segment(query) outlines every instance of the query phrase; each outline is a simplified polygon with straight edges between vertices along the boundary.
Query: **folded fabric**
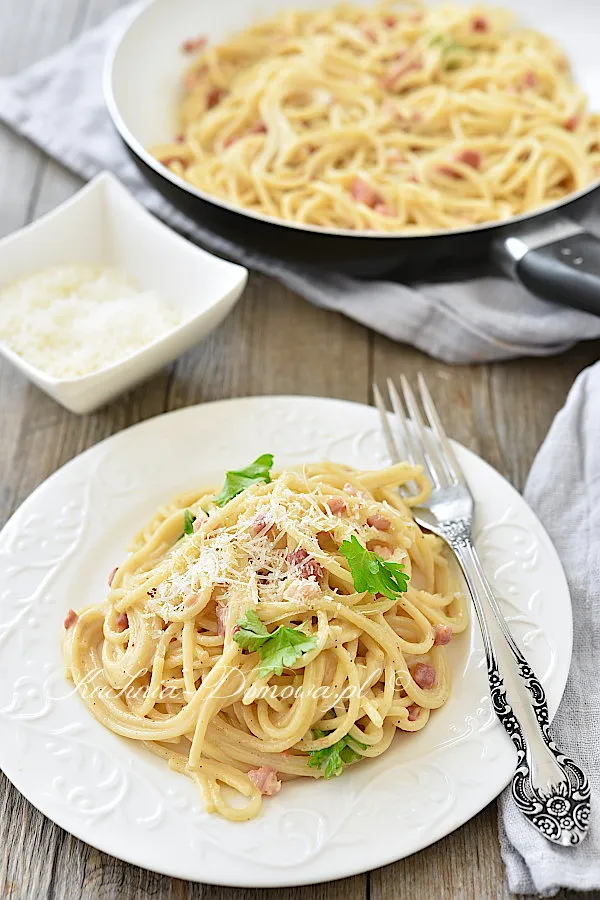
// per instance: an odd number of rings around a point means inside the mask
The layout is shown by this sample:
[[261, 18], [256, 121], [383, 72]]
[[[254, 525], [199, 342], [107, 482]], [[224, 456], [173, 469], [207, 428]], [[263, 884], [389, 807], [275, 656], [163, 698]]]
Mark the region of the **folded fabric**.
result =
[[557, 416], [534, 462], [524, 494], [548, 531], [563, 563], [571, 592], [574, 626], [574, 639], [571, 669], [563, 698], [552, 726], [552, 733], [561, 748], [582, 766], [591, 781], [592, 807], [589, 835], [574, 849], [556, 846], [537, 834], [518, 811], [507, 788], [501, 798], [499, 816], [501, 849], [511, 890], [518, 893], [541, 893], [550, 897], [561, 888], [583, 891], [600, 888], [600, 679], [598, 675], [600, 648], [600, 362], [578, 376], [563, 409]]
[[[403, 283], [399, 280], [361, 280], [283, 263], [273, 257], [252, 252], [189, 220], [175, 209], [144, 181], [122, 146], [110, 120], [103, 100], [101, 72], [108, 43], [135, 12], [136, 7], [126, 7], [55, 55], [8, 79], [0, 79], [0, 118], [86, 180], [105, 168], [111, 170], [150, 210], [190, 238], [253, 269], [272, 275], [319, 307], [338, 311], [396, 341], [407, 342], [435, 357], [454, 363], [508, 359], [516, 356], [558, 354], [581, 339], [600, 337], [600, 317], [542, 301], [488, 267], [467, 269], [448, 278]], [[600, 232], [600, 215], [590, 225]]]

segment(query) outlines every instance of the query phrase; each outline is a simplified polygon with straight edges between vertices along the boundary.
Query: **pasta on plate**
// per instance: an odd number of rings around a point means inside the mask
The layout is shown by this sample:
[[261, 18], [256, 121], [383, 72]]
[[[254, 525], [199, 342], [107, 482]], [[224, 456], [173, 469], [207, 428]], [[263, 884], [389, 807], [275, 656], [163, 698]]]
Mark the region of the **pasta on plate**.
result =
[[215, 46], [201, 38], [188, 40], [182, 50], [197, 54], [185, 75], [178, 115], [181, 130], [171, 143], [151, 148], [157, 160], [195, 187], [235, 207], [304, 226], [413, 234], [466, 228], [539, 209], [589, 185], [600, 176], [600, 115], [589, 113], [585, 96], [572, 79], [568, 60], [553, 40], [534, 30], [514, 27], [511, 13], [500, 8], [385, 3], [374, 8], [346, 4], [314, 10], [287, 10]]
[[410, 508], [426, 499], [431, 488], [421, 469], [402, 462], [379, 471], [358, 471], [328, 461], [271, 473], [273, 458], [267, 453], [242, 470], [228, 472], [221, 493], [203, 490], [182, 495], [160, 509], [133, 541], [129, 554], [110, 576], [107, 600], [66, 615], [64, 644], [67, 673], [95, 718], [116, 734], [142, 742], [176, 770], [190, 776], [202, 789], [207, 810], [241, 822], [258, 814], [263, 796], [277, 793], [285, 780], [299, 776], [331, 778], [362, 759], [384, 753], [397, 732], [417, 732], [449, 697], [451, 687], [446, 644], [467, 626], [468, 612], [454, 565], [439, 538], [419, 530]]

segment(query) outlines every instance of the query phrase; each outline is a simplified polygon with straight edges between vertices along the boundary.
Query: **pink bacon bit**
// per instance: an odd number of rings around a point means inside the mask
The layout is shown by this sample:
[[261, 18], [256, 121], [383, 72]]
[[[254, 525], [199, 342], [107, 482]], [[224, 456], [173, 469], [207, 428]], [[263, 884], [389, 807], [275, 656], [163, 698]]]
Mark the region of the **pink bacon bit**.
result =
[[386, 560], [390, 559], [393, 555], [393, 551], [390, 547], [385, 544], [380, 543], [376, 541], [368, 541], [366, 544], [366, 548], [370, 551], [375, 553], [383, 559]]
[[379, 214], [384, 216], [393, 217], [396, 213], [394, 208], [388, 204], [384, 203], [377, 203], [374, 208], [374, 211]]
[[331, 514], [336, 515], [344, 515], [347, 511], [348, 508], [346, 503], [341, 497], [337, 497], [330, 498], [325, 505], [329, 510]]
[[374, 208], [379, 203], [384, 203], [384, 198], [369, 184], [358, 176], [354, 178], [350, 188], [350, 192], [352, 196], [357, 202], [362, 203], [370, 208]]
[[250, 135], [259, 134], [263, 134], [267, 133], [267, 127], [265, 123], [261, 120], [260, 120], [247, 130], [247, 134]]
[[250, 534], [254, 537], [261, 535], [272, 538], [274, 534], [274, 521], [272, 517], [264, 513], [259, 513], [250, 524], [249, 528]]
[[300, 578], [312, 578], [318, 580], [322, 578], [324, 574], [323, 568], [316, 559], [309, 554], [304, 548], [300, 547], [288, 553], [286, 559], [291, 568], [295, 569], [294, 573]]
[[363, 34], [367, 39], [373, 43], [377, 43], [378, 39], [377, 32], [373, 25], [367, 22], [365, 22], [360, 25], [360, 29]]
[[564, 129], [571, 132], [575, 131], [578, 126], [581, 118], [577, 115], [573, 115], [566, 120], [563, 124]]
[[109, 573], [108, 578], [108, 586], [111, 587], [119, 567], [117, 566]]
[[398, 17], [393, 14], [389, 14], [383, 17], [383, 22], [384, 26], [389, 29], [396, 27], [398, 23]]
[[419, 59], [408, 60], [400, 58], [397, 62], [390, 66], [382, 80], [382, 86], [386, 89], [393, 89], [399, 79], [413, 71], [420, 71], [423, 67], [423, 62]]
[[216, 608], [217, 630], [217, 634], [221, 636], [225, 635], [226, 628], [227, 614], [227, 606], [223, 604], [217, 603]]
[[207, 109], [211, 109], [218, 105], [225, 96], [227, 92], [219, 88], [213, 87], [208, 93], [206, 100]]
[[367, 523], [369, 526], [381, 531], [387, 531], [391, 528], [391, 523], [389, 519], [378, 513], [371, 515], [367, 518]]
[[195, 533], [199, 530], [203, 523], [204, 519], [204, 517], [200, 515], [198, 515], [194, 521], [193, 526], [193, 532]]
[[423, 689], [429, 689], [433, 687], [436, 680], [436, 671], [434, 667], [425, 663], [417, 663], [412, 670], [412, 676], [416, 684]]
[[475, 16], [471, 21], [471, 27], [472, 31], [480, 33], [485, 33], [489, 31], [489, 22], [487, 18], [483, 16]]
[[248, 777], [260, 792], [263, 795], [272, 796], [280, 791], [282, 784], [277, 776], [277, 772], [272, 766], [262, 766], [257, 769], [252, 769], [248, 771]]
[[357, 498], [361, 498], [365, 496], [359, 489], [349, 482], [344, 484], [343, 489], [346, 493]]
[[412, 722], [418, 719], [421, 709], [419, 705], [415, 704], [411, 704], [411, 705], [407, 707], [408, 716], [408, 720]]
[[126, 612], [121, 612], [117, 617], [115, 622], [116, 630], [121, 632], [125, 631], [129, 627], [129, 623], [128, 616]]
[[522, 84], [526, 87], [531, 88], [535, 87], [538, 83], [538, 77], [535, 71], [529, 70], [525, 73]]
[[439, 625], [439, 624], [434, 627], [434, 646], [440, 646], [447, 645], [452, 640], [453, 634], [451, 627], [447, 625]]
[[70, 609], [67, 614], [64, 620], [64, 628], [68, 630], [78, 621], [78, 614], [72, 609]]
[[204, 48], [207, 42], [207, 38], [204, 36], [198, 36], [198, 37], [185, 40], [182, 44], [181, 47], [182, 52], [186, 54], [191, 54]]
[[462, 163], [475, 169], [479, 169], [482, 161], [482, 156], [480, 152], [474, 149], [467, 148], [458, 152], [455, 157], [456, 161]]

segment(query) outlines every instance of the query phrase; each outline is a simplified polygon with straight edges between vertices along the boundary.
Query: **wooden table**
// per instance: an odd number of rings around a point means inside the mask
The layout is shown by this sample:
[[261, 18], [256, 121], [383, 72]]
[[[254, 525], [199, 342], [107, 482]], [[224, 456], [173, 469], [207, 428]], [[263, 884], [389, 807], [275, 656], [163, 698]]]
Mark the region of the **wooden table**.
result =
[[[522, 360], [503, 364], [453, 367], [435, 361], [410, 348], [395, 344], [340, 316], [317, 309], [269, 278], [252, 274], [247, 291], [234, 312], [204, 343], [143, 385], [92, 416], [76, 417], [63, 410], [5, 363], [0, 364], [0, 519], [3, 523], [32, 490], [60, 466], [91, 445], [136, 422], [179, 407], [233, 396], [284, 393], [307, 393], [370, 402], [372, 379], [423, 370], [453, 435], [488, 461], [521, 489], [534, 456], [578, 372], [600, 355], [600, 342], [584, 344], [558, 358]], [[509, 897], [498, 847], [495, 803], [449, 837], [413, 857], [365, 875], [326, 885], [279, 891], [226, 889], [188, 883], [147, 872], [97, 852], [52, 824], [23, 799], [0, 772], [0, 894], [19, 900], [94, 898], [214, 898], [218, 900], [306, 900], [325, 897], [335, 900], [389, 900], [393, 898], [490, 900]], [[49, 54], [123, 4], [118, 0], [0, 0], [0, 74], [10, 74]], [[80, 181], [23, 140], [0, 127], [0, 236], [13, 232], [58, 204], [80, 187]], [[589, 900], [600, 900], [596, 891]]]

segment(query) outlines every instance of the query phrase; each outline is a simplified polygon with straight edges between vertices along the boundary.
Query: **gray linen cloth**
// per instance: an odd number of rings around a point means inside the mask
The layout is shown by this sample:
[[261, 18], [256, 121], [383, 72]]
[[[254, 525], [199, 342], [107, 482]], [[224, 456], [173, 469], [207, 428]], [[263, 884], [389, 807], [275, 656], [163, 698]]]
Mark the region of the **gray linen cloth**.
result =
[[[249, 267], [270, 274], [318, 306], [340, 312], [393, 339], [412, 344], [436, 358], [455, 363], [506, 359], [526, 355], [538, 356], [561, 352], [581, 339], [600, 337], [600, 317], [542, 301], [486, 266], [444, 277], [405, 283], [394, 280], [365, 281], [303, 267], [286, 265], [271, 257], [254, 253], [190, 221], [146, 184], [124, 150], [110, 122], [102, 97], [101, 72], [107, 44], [126, 24], [136, 7], [125, 7], [65, 49], [11, 78], [0, 80], [0, 118], [86, 180], [105, 168], [111, 170], [150, 210], [177, 229], [212, 250], [235, 259]], [[600, 232], [600, 214], [591, 226]]]
[[[306, 268], [290, 267], [266, 256], [254, 254], [189, 221], [146, 185], [123, 150], [104, 109], [101, 87], [101, 67], [108, 40], [124, 25], [132, 10], [124, 9], [56, 55], [9, 79], [0, 80], [0, 118], [86, 179], [105, 168], [112, 170], [146, 206], [174, 227], [213, 250], [232, 257], [250, 267], [271, 274], [319, 306], [337, 310], [381, 332], [450, 362], [467, 362], [560, 352], [576, 341], [600, 336], [600, 318], [541, 301], [490, 271], [446, 281], [405, 284], [389, 281], [364, 282], [333, 274], [327, 275]], [[564, 563], [572, 594], [574, 614], [574, 654], [568, 685], [553, 727], [557, 742], [587, 770], [593, 787], [592, 825], [587, 840], [577, 849], [557, 848], [538, 836], [518, 813], [507, 791], [500, 799], [500, 840], [511, 891], [554, 893], [562, 887], [582, 890], [600, 888], [600, 821], [597, 808], [600, 789], [600, 680], [597, 673], [600, 633], [600, 363], [580, 375], [563, 411], [559, 414], [533, 466], [525, 494], [544, 522]]]
[[562, 887], [580, 891], [600, 888], [600, 592], [600, 362], [580, 374], [569, 394], [566, 404], [557, 416], [532, 466], [524, 494], [546, 528], [563, 563], [571, 592], [574, 624], [574, 639], [572, 663], [564, 696], [551, 729], [558, 745], [584, 768], [592, 786], [592, 809], [590, 831], [583, 843], [576, 848], [557, 847], [540, 836], [522, 819], [507, 790], [501, 797], [499, 818], [501, 848], [511, 890], [520, 893], [538, 892], [550, 897]]

